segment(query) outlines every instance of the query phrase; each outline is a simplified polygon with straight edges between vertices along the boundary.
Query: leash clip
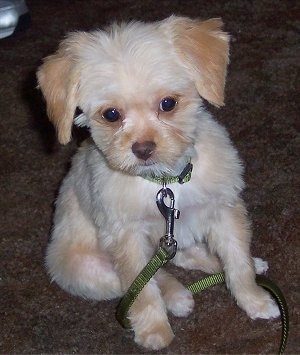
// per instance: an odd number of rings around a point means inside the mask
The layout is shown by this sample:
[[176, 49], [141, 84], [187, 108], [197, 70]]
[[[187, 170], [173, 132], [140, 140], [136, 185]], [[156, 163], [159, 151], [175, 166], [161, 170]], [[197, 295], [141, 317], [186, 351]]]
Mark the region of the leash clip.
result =
[[[157, 205], [159, 210], [164, 217], [166, 221], [166, 233], [160, 240], [160, 245], [168, 254], [169, 261], [175, 256], [177, 249], [177, 242], [174, 238], [174, 225], [175, 219], [178, 219], [180, 215], [180, 211], [174, 208], [175, 202], [174, 194], [172, 190], [166, 187], [165, 183], [162, 189], [157, 193], [156, 200]], [[169, 206], [166, 205], [164, 199], [169, 199]]]

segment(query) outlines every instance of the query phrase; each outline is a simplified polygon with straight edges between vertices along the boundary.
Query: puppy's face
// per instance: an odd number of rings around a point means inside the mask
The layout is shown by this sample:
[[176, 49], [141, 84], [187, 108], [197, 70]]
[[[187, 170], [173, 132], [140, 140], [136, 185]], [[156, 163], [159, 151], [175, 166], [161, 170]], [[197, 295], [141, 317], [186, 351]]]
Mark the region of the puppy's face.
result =
[[95, 34], [93, 38], [96, 42], [87, 57], [82, 60], [85, 65], [81, 72], [81, 83], [78, 89], [79, 105], [86, 115], [87, 119], [85, 123], [91, 128], [91, 133], [94, 140], [107, 159], [110, 166], [117, 169], [128, 171], [133, 174], [168, 173], [176, 167], [180, 158], [188, 154], [194, 140], [196, 112], [199, 104], [199, 96], [194, 85], [174, 56], [170, 55], [167, 41], [159, 37], [156, 32], [146, 32], [140, 39], [135, 30], [130, 36], [126, 33], [119, 33], [103, 50], [99, 64], [88, 59], [96, 57], [99, 52], [99, 34]]
[[218, 19], [200, 22], [182, 18], [172, 17], [161, 22], [152, 24], [132, 23], [128, 25], [112, 26], [107, 32], [77, 33], [72, 34], [63, 42], [55, 55], [48, 57], [38, 72], [39, 84], [47, 100], [49, 116], [57, 126], [60, 141], [65, 144], [70, 138], [70, 131], [76, 106], [84, 112], [75, 123], [90, 127], [92, 137], [112, 168], [138, 175], [177, 173], [193, 154], [193, 147], [196, 137], [201, 101], [199, 94], [217, 106], [223, 104], [223, 94], [228, 56], [228, 36], [220, 30], [221, 23]]

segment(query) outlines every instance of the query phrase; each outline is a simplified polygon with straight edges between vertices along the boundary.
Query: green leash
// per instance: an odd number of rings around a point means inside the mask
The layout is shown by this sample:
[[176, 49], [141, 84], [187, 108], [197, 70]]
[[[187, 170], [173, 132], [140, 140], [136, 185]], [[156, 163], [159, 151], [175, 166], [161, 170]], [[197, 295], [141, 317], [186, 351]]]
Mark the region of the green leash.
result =
[[157, 253], [148, 263], [133, 282], [126, 293], [121, 300], [117, 308], [116, 317], [120, 324], [125, 328], [130, 328], [130, 321], [127, 317], [128, 311], [141, 291], [148, 282], [159, 269], [161, 267], [167, 263], [169, 259], [170, 259], [166, 250], [160, 247]]
[[[127, 316], [128, 312], [130, 308], [141, 291], [148, 282], [160, 268], [167, 263], [170, 259], [171, 254], [162, 247], [160, 247], [157, 253], [148, 263], [133, 282], [127, 292], [121, 300], [117, 308], [116, 317], [120, 324], [125, 328], [130, 328], [130, 321]], [[279, 350], [279, 354], [283, 354], [285, 349], [288, 337], [289, 325], [288, 308], [283, 294], [276, 284], [264, 276], [258, 275], [256, 277], [257, 284], [263, 287], [273, 295], [279, 306], [281, 314], [282, 326], [282, 331], [281, 342]], [[218, 273], [206, 277], [188, 286], [187, 289], [191, 291], [194, 294], [198, 293], [208, 288], [225, 282], [224, 273]]]
[[[163, 185], [163, 188], [157, 193], [156, 202], [159, 210], [166, 220], [166, 234], [160, 239], [160, 247], [158, 251], [148, 263], [133, 282], [117, 307], [116, 318], [123, 327], [130, 328], [130, 321], [127, 316], [129, 310], [141, 291], [144, 287], [160, 268], [176, 255], [177, 243], [174, 237], [174, 221], [179, 218], [180, 212], [174, 208], [175, 200], [172, 190], [166, 187], [166, 184], [178, 182], [182, 184], [189, 181], [191, 177], [192, 168], [192, 164], [188, 163], [183, 171], [179, 176], [172, 178], [151, 178], [150, 180]], [[283, 354], [287, 342], [289, 326], [288, 308], [284, 296], [275, 283], [263, 276], [257, 274], [256, 279], [257, 284], [263, 287], [273, 295], [279, 306], [281, 314], [282, 326], [282, 331], [281, 342], [279, 350], [279, 354]], [[224, 273], [218, 273], [206, 277], [188, 286], [187, 289], [195, 294], [215, 285], [220, 284], [225, 282], [225, 278]], [[168, 199], [170, 205], [168, 207], [163, 200]]]

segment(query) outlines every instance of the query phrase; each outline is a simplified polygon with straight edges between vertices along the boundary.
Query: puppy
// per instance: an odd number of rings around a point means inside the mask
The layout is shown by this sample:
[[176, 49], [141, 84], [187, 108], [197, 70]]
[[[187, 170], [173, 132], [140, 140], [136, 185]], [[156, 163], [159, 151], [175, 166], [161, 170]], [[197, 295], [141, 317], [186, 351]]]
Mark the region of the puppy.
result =
[[[190, 161], [194, 166], [190, 181], [184, 184], [174, 183], [170, 186], [176, 198], [176, 206], [182, 213], [175, 226], [175, 237], [178, 243], [178, 251], [172, 262], [186, 269], [198, 269], [208, 273], [225, 270], [227, 285], [240, 307], [252, 318], [271, 318], [280, 315], [277, 306], [266, 291], [255, 284], [255, 263], [257, 272], [265, 272], [268, 264], [260, 259], [253, 260], [250, 254], [251, 233], [245, 207], [240, 197], [243, 186], [241, 162], [224, 128], [217, 123], [203, 107], [203, 98], [216, 107], [224, 104], [224, 88], [229, 52], [229, 35], [222, 31], [221, 19], [213, 19], [203, 22], [182, 17], [172, 16], [162, 21], [148, 24], [137, 22], [110, 26], [106, 31], [76, 32], [68, 35], [55, 54], [46, 58], [37, 73], [39, 85], [47, 102], [48, 115], [56, 127], [59, 141], [63, 144], [70, 142], [73, 123], [89, 128], [91, 136], [74, 157], [71, 169], [62, 184], [56, 203], [52, 236], [47, 250], [46, 264], [52, 278], [65, 290], [75, 295], [96, 300], [105, 300], [121, 297], [144, 266], [154, 254], [165, 231], [165, 222], [156, 205], [155, 196], [161, 186], [151, 179], [179, 176]], [[192, 294], [172, 276], [162, 269], [144, 288], [130, 310], [129, 316], [137, 343], [149, 349], [158, 349], [168, 346], [174, 335], [168, 321], [167, 310], [182, 318], [190, 314], [194, 305]], [[74, 119], [74, 114], [78, 106], [83, 113]]]

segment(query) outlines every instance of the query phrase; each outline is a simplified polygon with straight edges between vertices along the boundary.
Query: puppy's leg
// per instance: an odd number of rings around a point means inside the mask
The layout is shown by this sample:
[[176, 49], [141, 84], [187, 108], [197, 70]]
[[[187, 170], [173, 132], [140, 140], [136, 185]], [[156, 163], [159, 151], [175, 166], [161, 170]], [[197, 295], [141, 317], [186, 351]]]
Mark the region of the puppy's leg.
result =
[[210, 252], [207, 247], [204, 243], [197, 243], [196, 245], [189, 248], [177, 251], [176, 255], [172, 261], [175, 265], [188, 269], [201, 270], [207, 273], [216, 273], [222, 271], [222, 266], [218, 257]]
[[276, 304], [268, 293], [256, 284], [255, 279], [255, 269], [254, 262], [250, 255], [250, 243], [251, 235], [245, 209], [242, 203], [239, 203], [234, 207], [223, 208], [220, 212], [219, 218], [212, 227], [211, 234], [208, 239], [211, 250], [215, 250], [218, 254], [223, 262], [227, 285], [236, 299], [238, 304], [252, 319], [259, 318], [269, 319], [279, 316], [279, 310]]
[[170, 311], [177, 317], [185, 317], [189, 315], [192, 311], [194, 307], [194, 300], [191, 292], [184, 287], [177, 279], [162, 269], [160, 269], [155, 276], [158, 283], [164, 300], [167, 308]]
[[[128, 316], [135, 334], [135, 342], [149, 349], [156, 350], [163, 348], [169, 345], [174, 336], [167, 317], [165, 304], [156, 280], [153, 277], [146, 285], [140, 293], [130, 309]], [[151, 249], [143, 235], [134, 232], [141, 228], [135, 226], [117, 237], [118, 241], [113, 247], [112, 254], [114, 257], [114, 263], [117, 267], [118, 273], [120, 277], [122, 288], [125, 292], [139, 273], [149, 260], [153, 250]]]
[[[197, 243], [196, 245], [187, 249], [179, 250], [177, 251], [176, 255], [172, 261], [175, 265], [186, 269], [195, 270], [200, 270], [204, 272], [209, 274], [218, 273], [223, 271], [223, 267], [217, 255], [212, 254], [204, 243]], [[253, 257], [254, 266], [256, 274], [261, 274], [265, 273], [268, 269], [268, 263], [260, 258]]]
[[96, 228], [88, 218], [81, 210], [76, 197], [72, 190], [68, 188], [68, 191], [61, 193], [57, 201], [54, 222], [54, 227], [51, 240], [48, 246], [46, 256], [46, 265], [53, 280], [57, 282], [63, 289], [72, 294], [87, 298], [99, 300], [106, 299], [110, 299], [121, 295], [121, 289], [120, 282], [109, 256], [100, 249], [98, 242]]

